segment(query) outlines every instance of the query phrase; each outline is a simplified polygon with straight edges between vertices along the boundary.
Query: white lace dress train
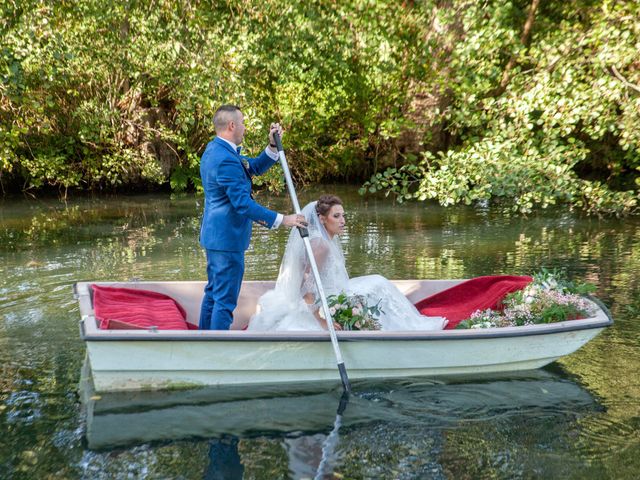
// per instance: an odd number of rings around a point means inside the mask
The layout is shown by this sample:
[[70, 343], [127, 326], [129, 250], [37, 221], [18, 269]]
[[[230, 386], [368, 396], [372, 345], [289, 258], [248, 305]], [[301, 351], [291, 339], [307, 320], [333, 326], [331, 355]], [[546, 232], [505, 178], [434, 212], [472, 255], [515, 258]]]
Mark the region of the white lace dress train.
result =
[[369, 275], [349, 279], [348, 286], [350, 293], [365, 296], [369, 305], [374, 305], [379, 302], [379, 306], [383, 312], [379, 319], [382, 330], [442, 330], [446, 324], [446, 319], [442, 317], [430, 317], [421, 315], [412, 303], [387, 279], [379, 275]]

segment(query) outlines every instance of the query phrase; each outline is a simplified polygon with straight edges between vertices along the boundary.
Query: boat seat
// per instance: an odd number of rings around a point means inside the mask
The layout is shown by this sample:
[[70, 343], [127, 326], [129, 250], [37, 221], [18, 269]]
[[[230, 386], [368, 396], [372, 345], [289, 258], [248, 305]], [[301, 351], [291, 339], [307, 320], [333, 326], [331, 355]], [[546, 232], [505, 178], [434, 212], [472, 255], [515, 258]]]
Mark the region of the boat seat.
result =
[[147, 290], [102, 286], [94, 284], [91, 287], [94, 312], [100, 329], [149, 329], [153, 327], [159, 330], [188, 330], [197, 329], [197, 327], [187, 322], [185, 309], [176, 301], [167, 295]]

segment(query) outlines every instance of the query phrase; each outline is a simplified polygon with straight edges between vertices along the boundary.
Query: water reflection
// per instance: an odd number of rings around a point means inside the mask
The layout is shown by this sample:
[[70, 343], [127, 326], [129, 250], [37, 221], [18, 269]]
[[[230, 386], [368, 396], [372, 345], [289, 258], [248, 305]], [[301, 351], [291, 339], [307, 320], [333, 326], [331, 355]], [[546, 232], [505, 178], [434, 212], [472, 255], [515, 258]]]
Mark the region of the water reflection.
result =
[[223, 436], [209, 440], [209, 463], [206, 471], [204, 475], [204, 480], [219, 480], [242, 479], [244, 475], [244, 469], [238, 449], [239, 438], [232, 436]]
[[[543, 422], [545, 440], [567, 435], [567, 430], [578, 429], [578, 419], [602, 410], [597, 400], [578, 384], [552, 372], [540, 370], [516, 375], [486, 377], [480, 380], [459, 378], [436, 382], [429, 379], [379, 382], [360, 382], [353, 384], [356, 392], [344, 409], [340, 409], [341, 392], [338, 385], [298, 385], [284, 390], [275, 386], [208, 388], [175, 392], [150, 392], [95, 394], [87, 381], [82, 390], [87, 416], [86, 435], [89, 448], [100, 451], [151, 443], [192, 439], [209, 439], [209, 472], [216, 468], [250, 469], [253, 461], [241, 462], [243, 454], [256, 437], [261, 438], [287, 460], [287, 468], [293, 478], [305, 478], [318, 471], [325, 450], [324, 472], [328, 474], [333, 469], [352, 472], [356, 477], [372, 475], [373, 471], [350, 454], [354, 449], [365, 455], [369, 444], [393, 446], [397, 461], [409, 462], [402, 471], [418, 474], [425, 468], [442, 472], [448, 467], [447, 451], [450, 446], [468, 438], [468, 429], [482, 435], [483, 456], [500, 457], [504, 442], [512, 443], [510, 449], [524, 448], [520, 430], [523, 425]], [[490, 425], [497, 425], [502, 437], [499, 442], [482, 433]], [[341, 410], [340, 433], [336, 430], [336, 410]], [[327, 440], [332, 431], [334, 444], [327, 447]], [[460, 437], [456, 434], [460, 427], [466, 432]], [[273, 460], [274, 451], [267, 455]]]

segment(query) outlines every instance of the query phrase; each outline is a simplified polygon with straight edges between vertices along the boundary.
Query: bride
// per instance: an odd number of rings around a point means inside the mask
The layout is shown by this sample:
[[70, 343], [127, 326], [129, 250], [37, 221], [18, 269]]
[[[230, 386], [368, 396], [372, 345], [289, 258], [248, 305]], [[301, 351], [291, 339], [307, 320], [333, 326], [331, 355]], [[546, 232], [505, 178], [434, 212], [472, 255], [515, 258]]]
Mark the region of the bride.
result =
[[[369, 305], [378, 305], [382, 311], [378, 320], [382, 330], [441, 330], [448, 322], [442, 317], [423, 317], [406, 297], [390, 282], [380, 275], [371, 275], [349, 278], [338, 235], [343, 232], [345, 224], [344, 211], [340, 198], [334, 195], [323, 195], [316, 201], [306, 205], [302, 211], [308, 222], [309, 238], [326, 296], [344, 293], [348, 295], [361, 295], [365, 297]], [[303, 241], [295, 228], [290, 234], [275, 288], [267, 292], [259, 299], [257, 312], [250, 320], [248, 330], [265, 331], [321, 330], [327, 328], [325, 320], [320, 317], [317, 288], [308, 261]]]

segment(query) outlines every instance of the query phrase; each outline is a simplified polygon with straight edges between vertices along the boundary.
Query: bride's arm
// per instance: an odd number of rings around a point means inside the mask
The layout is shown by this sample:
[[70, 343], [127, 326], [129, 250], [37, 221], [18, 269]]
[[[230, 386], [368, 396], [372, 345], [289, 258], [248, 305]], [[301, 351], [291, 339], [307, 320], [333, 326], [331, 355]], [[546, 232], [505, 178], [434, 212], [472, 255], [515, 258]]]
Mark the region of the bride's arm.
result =
[[[315, 304], [315, 296], [310, 292], [303, 296], [305, 301], [310, 307], [312, 306], [314, 307], [310, 309], [317, 320], [323, 329], [328, 330], [328, 326], [326, 320], [320, 316], [319, 311], [321, 310]], [[342, 330], [342, 326], [334, 321], [333, 323], [335, 330]]]

